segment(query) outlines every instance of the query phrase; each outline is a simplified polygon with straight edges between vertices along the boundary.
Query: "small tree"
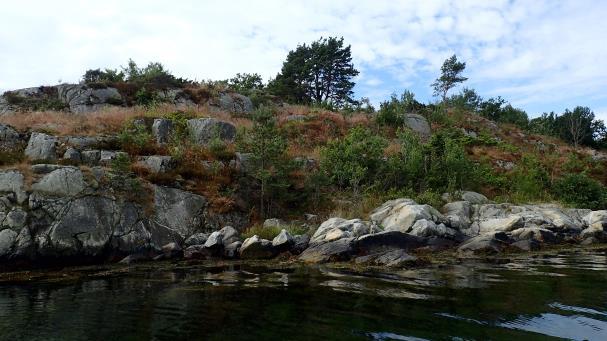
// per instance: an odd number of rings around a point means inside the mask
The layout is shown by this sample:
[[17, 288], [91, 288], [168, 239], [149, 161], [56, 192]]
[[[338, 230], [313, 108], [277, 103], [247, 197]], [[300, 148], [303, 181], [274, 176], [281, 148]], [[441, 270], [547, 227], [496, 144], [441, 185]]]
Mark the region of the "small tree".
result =
[[443, 102], [446, 102], [447, 96], [448, 91], [454, 87], [459, 83], [465, 82], [468, 78], [461, 76], [461, 73], [464, 71], [466, 64], [465, 62], [458, 62], [455, 54], [449, 58], [445, 60], [441, 68], [441, 75], [432, 85], [434, 92], [434, 96], [441, 96]]
[[247, 95], [252, 92], [256, 90], [263, 90], [265, 86], [263, 82], [262, 78], [259, 74], [255, 73], [251, 74], [247, 73], [237, 73], [234, 77], [228, 80], [228, 87], [232, 90], [242, 94]]
[[238, 145], [239, 149], [250, 154], [251, 176], [259, 181], [260, 189], [260, 213], [264, 218], [268, 209], [267, 204], [272, 198], [272, 194], [279, 190], [284, 190], [288, 185], [287, 177], [290, 164], [286, 155], [287, 143], [286, 139], [282, 137], [278, 129], [273, 115], [271, 110], [262, 107], [255, 112], [252, 118], [254, 122], [252, 129], [243, 133], [239, 137]]

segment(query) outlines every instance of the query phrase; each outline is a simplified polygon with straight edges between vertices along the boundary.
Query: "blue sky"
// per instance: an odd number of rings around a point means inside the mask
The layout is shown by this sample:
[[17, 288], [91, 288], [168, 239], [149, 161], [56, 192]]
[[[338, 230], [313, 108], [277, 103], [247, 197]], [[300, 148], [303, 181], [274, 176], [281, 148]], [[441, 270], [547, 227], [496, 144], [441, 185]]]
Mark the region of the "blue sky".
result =
[[577, 105], [590, 106], [600, 118], [607, 119], [607, 1], [546, 1], [538, 0], [516, 1], [310, 1], [136, 1], [22, 1], [4, 2], [0, 24], [0, 90], [64, 82], [77, 82], [85, 69], [103, 67], [118, 67], [131, 58], [141, 64], [159, 60], [175, 74], [193, 79], [225, 79], [239, 72], [257, 72], [267, 79], [278, 72], [287, 53], [299, 43], [314, 41], [321, 36], [343, 36], [352, 49], [355, 66], [361, 71], [355, 88], [357, 97], [369, 97], [375, 104], [407, 88], [415, 92], [420, 101], [432, 101], [430, 84], [437, 75], [444, 59], [455, 53], [466, 63], [467, 86], [475, 89], [484, 97], [501, 96], [534, 116], [546, 111], [560, 112]]

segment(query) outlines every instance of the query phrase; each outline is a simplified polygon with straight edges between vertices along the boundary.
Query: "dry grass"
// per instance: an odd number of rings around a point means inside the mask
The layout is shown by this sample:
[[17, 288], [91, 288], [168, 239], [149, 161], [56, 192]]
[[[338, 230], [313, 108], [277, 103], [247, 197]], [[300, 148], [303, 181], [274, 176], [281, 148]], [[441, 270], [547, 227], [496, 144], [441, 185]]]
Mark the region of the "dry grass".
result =
[[[139, 106], [127, 108], [119, 107], [112, 107], [88, 114], [77, 114], [54, 111], [47, 111], [19, 113], [0, 116], [0, 123], [8, 124], [20, 131], [44, 131], [58, 136], [114, 134], [120, 132], [128, 121], [138, 117], [161, 117], [181, 109], [173, 105], [161, 105], [151, 109]], [[238, 117], [233, 117], [229, 113], [211, 109], [207, 106], [199, 106], [185, 111], [193, 117], [209, 117], [214, 118], [232, 123], [238, 127], [248, 127], [252, 125], [249, 119]]]

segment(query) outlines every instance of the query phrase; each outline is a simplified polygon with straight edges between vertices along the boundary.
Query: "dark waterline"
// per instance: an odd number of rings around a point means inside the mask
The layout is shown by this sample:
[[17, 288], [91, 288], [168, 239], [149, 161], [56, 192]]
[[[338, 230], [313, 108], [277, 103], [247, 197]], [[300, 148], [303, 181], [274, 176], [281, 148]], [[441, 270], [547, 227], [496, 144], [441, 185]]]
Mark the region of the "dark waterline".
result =
[[604, 251], [562, 252], [556, 256], [532, 258], [522, 257], [500, 265], [475, 262], [424, 269], [361, 273], [324, 267], [277, 270], [248, 266], [228, 267], [220, 270], [202, 266], [183, 266], [169, 270], [150, 267], [139, 267], [127, 273], [107, 278], [54, 283], [42, 281], [26, 285], [0, 284], [0, 340], [277, 340], [464, 340], [472, 339], [515, 340], [570, 339], [607, 340], [607, 255]]

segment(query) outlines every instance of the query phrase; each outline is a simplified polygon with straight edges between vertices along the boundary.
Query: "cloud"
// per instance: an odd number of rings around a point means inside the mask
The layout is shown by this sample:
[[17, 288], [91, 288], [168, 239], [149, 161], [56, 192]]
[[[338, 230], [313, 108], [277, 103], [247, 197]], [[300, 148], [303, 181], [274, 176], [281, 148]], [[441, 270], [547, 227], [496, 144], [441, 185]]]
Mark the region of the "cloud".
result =
[[603, 108], [607, 107], [604, 91], [607, 84], [607, 45], [603, 43], [607, 28], [603, 21], [607, 14], [607, 4], [594, 1], [403, 1], [376, 0], [372, 1], [249, 1], [129, 1], [107, 0], [102, 5], [93, 1], [28, 1], [9, 2], [3, 5], [3, 19], [0, 24], [0, 88], [5, 89], [56, 83], [59, 79], [75, 83], [87, 68], [118, 67], [131, 58], [142, 64], [152, 61], [160, 61], [176, 74], [193, 79], [225, 79], [239, 72], [258, 72], [267, 80], [277, 74], [288, 51], [299, 43], [310, 42], [321, 36], [343, 36], [352, 47], [354, 62], [361, 72], [355, 94], [380, 100], [409, 87], [422, 99], [431, 100], [429, 85], [436, 76], [443, 60], [454, 53], [467, 62], [468, 84], [487, 96], [500, 95], [525, 108], [545, 107], [546, 112], [576, 101]]

